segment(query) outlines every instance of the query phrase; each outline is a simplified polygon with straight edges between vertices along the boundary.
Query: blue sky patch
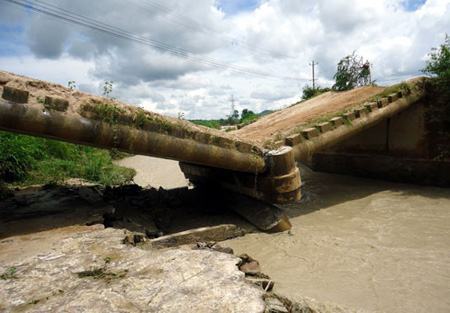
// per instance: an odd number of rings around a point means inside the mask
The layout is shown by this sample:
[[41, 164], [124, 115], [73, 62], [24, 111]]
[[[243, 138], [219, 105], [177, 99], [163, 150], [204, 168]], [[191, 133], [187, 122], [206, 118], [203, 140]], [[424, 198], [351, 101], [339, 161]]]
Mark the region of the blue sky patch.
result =
[[262, 0], [219, 0], [218, 3], [218, 7], [224, 11], [227, 15], [232, 15], [237, 14], [241, 12], [247, 11], [251, 11], [258, 7], [261, 1]]
[[26, 54], [30, 51], [29, 50], [24, 43], [23, 34], [24, 36], [24, 30], [22, 26], [8, 26], [0, 24], [0, 56], [16, 56]]
[[406, 10], [410, 11], [414, 11], [420, 8], [426, 1], [427, 0], [404, 0], [403, 4], [406, 9]]

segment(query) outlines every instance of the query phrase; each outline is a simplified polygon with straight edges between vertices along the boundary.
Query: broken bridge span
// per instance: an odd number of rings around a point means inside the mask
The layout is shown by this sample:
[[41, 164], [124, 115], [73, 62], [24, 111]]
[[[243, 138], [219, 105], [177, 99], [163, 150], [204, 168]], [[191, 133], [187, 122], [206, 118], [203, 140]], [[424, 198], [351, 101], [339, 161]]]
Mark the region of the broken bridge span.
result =
[[[0, 71], [0, 130], [26, 134], [108, 149], [114, 148], [126, 152], [176, 160], [180, 161], [180, 166], [186, 177], [196, 184], [213, 184], [271, 203], [277, 204], [298, 201], [301, 196], [301, 174], [296, 162], [301, 162], [313, 167], [325, 163], [316, 160], [328, 159], [327, 164], [333, 164], [331, 154], [342, 156], [342, 151], [371, 151], [378, 148], [381, 154], [385, 152], [386, 142], [392, 136], [383, 124], [390, 123], [390, 129], [397, 126], [396, 133], [416, 127], [400, 120], [393, 120], [403, 112], [408, 112], [414, 118], [423, 113], [417, 106], [425, 96], [421, 85], [422, 79], [413, 80], [393, 89], [368, 87], [338, 94], [332, 93], [320, 96], [311, 103], [305, 102], [267, 116], [235, 132], [227, 133], [193, 124], [187, 121], [163, 116], [110, 99], [90, 95], [58, 85]], [[411, 142], [413, 153], [422, 154], [424, 133], [416, 130], [404, 135], [405, 140]], [[405, 148], [400, 143], [399, 151]]]

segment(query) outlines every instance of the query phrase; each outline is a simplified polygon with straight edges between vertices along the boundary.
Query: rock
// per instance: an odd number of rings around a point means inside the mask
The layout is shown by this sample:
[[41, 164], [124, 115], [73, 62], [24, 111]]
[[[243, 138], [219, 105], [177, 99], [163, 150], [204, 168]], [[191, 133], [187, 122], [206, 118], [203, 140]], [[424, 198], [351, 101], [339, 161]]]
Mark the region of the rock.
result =
[[149, 241], [152, 246], [161, 248], [166, 247], [170, 247], [182, 245], [195, 243], [201, 241], [222, 241], [244, 235], [244, 231], [235, 225], [231, 224], [225, 224], [216, 226], [208, 227], [204, 227], [185, 231], [173, 234], [160, 237]]
[[163, 236], [165, 234], [162, 231], [158, 230], [152, 230], [146, 229], [145, 232], [146, 236], [150, 239], [153, 239], [158, 238]]
[[246, 254], [242, 254], [241, 256], [240, 254], [241, 261], [239, 265], [239, 270], [240, 270], [246, 274], [251, 275], [255, 275], [261, 272], [259, 262]]
[[215, 242], [197, 242], [196, 246], [192, 249], [214, 250], [212, 251], [215, 251], [230, 254], [234, 254], [234, 252], [232, 248], [227, 247], [223, 247], [218, 244]]
[[[121, 243], [124, 231], [111, 228], [90, 230], [84, 226], [83, 230], [72, 233], [67, 230], [60, 229], [24, 236], [19, 238], [11, 237], [12, 242], [0, 242], [0, 250], [10, 252], [0, 254], [0, 274], [5, 272], [10, 268], [15, 268], [14, 279], [0, 280], [0, 311], [9, 312], [145, 312], [163, 312], [167, 313], [194, 312], [201, 313], [218, 312], [263, 313], [265, 307], [262, 290], [246, 282], [244, 274], [237, 269], [238, 257], [229, 254], [187, 249], [142, 249]], [[11, 255], [12, 249], [18, 250], [20, 245], [27, 255], [23, 257]]]
[[288, 313], [290, 312], [285, 306], [277, 297], [272, 297], [270, 296], [265, 298], [266, 307], [264, 313]]
[[128, 244], [134, 246], [136, 246], [136, 244], [145, 242], [146, 240], [145, 234], [139, 233], [127, 233], [125, 237], [122, 241], [123, 244]]

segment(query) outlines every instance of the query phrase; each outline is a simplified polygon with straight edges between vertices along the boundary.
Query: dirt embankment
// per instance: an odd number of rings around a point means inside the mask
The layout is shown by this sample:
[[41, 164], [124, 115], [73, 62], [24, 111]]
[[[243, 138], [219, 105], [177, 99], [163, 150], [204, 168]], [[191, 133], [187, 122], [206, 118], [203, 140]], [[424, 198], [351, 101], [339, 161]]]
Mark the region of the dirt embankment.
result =
[[334, 113], [338, 113], [362, 103], [368, 99], [383, 91], [386, 88], [380, 87], [368, 86], [358, 88], [344, 92], [328, 92], [307, 101], [299, 103], [288, 108], [273, 113], [263, 117], [257, 121], [232, 133], [240, 138], [254, 142], [261, 145], [267, 140], [272, 138], [278, 135], [290, 133], [294, 128], [299, 127], [320, 118]]

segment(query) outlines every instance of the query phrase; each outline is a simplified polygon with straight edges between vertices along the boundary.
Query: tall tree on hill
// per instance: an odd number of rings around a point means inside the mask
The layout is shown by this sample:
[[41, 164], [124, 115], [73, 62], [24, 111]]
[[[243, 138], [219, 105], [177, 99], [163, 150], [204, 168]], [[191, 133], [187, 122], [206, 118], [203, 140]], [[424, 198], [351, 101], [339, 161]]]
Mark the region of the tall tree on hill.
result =
[[363, 57], [360, 57], [353, 52], [351, 55], [347, 55], [338, 62], [336, 75], [334, 75], [335, 83], [332, 88], [338, 91], [343, 91], [352, 89], [358, 86], [363, 86], [371, 84], [371, 72], [370, 65], [369, 61], [363, 61]]

